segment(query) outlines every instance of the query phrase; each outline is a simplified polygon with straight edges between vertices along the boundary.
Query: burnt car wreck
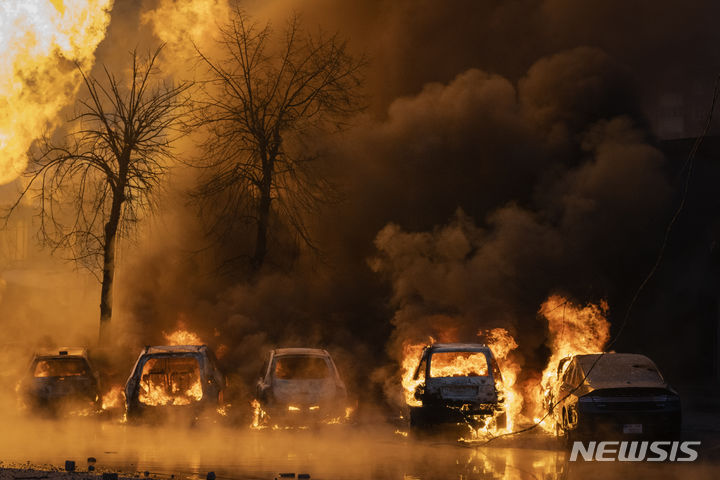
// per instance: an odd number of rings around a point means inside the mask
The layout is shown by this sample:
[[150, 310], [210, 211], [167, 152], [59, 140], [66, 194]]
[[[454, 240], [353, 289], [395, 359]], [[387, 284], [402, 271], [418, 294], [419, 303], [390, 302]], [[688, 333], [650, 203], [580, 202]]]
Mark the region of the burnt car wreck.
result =
[[184, 345], [186, 346], [160, 346], [146, 347], [141, 353], [125, 386], [126, 411], [128, 419], [161, 419], [169, 417], [181, 417], [196, 419], [210, 410], [214, 411], [222, 405], [225, 386], [225, 378], [218, 368], [216, 360], [211, 350], [206, 346]]
[[425, 346], [419, 364], [414, 374], [414, 380], [421, 382], [414, 392], [415, 399], [421, 402], [421, 406], [410, 406], [410, 427], [416, 431], [428, 430], [451, 426], [469, 426], [474, 429], [484, 427], [505, 428], [507, 423], [503, 393], [499, 387], [502, 382], [500, 370], [490, 348], [481, 344], [448, 343]]
[[623, 438], [656, 438], [664, 440], [679, 438], [681, 430], [681, 416], [680, 399], [676, 391], [666, 383], [656, 366], [649, 358], [639, 354], [605, 353], [601, 354], [578, 355], [566, 357], [559, 362], [557, 373], [557, 382], [546, 392], [545, 403], [551, 414], [557, 436], [570, 441], [582, 438], [600, 439]]
[[101, 405], [99, 383], [97, 375], [90, 363], [87, 350], [83, 348], [62, 348], [55, 351], [36, 354], [32, 359], [28, 372], [19, 385], [20, 402], [33, 413], [51, 416], [86, 416], [98, 413], [101, 409]]
[[292, 426], [312, 426], [324, 423], [341, 423], [349, 419], [347, 390], [330, 355], [326, 350], [307, 348], [281, 348], [270, 351], [261, 372], [261, 376], [256, 386], [257, 417], [255, 423], [259, 426], [277, 425]]

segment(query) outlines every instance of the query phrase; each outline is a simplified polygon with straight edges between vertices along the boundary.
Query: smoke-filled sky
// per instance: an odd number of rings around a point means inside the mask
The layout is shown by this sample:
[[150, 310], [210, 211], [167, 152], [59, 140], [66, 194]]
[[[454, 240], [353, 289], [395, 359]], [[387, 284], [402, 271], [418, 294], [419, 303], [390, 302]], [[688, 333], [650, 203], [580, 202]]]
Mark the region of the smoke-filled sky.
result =
[[[367, 109], [352, 119], [350, 128], [340, 133], [311, 139], [322, 154], [322, 168], [339, 188], [343, 198], [308, 221], [322, 255], [302, 254], [288, 266], [288, 247], [279, 242], [270, 256], [285, 268], [269, 268], [253, 283], [218, 267], [244, 240], [236, 237], [220, 244], [209, 242], [195, 209], [184, 192], [198, 174], [191, 168], [178, 166], [160, 202], [160, 208], [121, 249], [116, 296], [120, 344], [134, 347], [162, 341], [162, 333], [183, 324], [221, 351], [225, 364], [252, 381], [264, 350], [275, 345], [325, 345], [337, 355], [340, 367], [358, 385], [398, 356], [400, 344], [452, 332], [450, 340], [474, 340], [478, 330], [502, 326], [513, 334], [526, 364], [542, 368], [547, 326], [535, 315], [545, 297], [555, 292], [567, 293], [583, 302], [608, 298], [611, 313], [625, 303], [654, 258], [673, 203], [673, 168], [659, 149], [651, 117], [664, 96], [696, 84], [708, 101], [719, 64], [717, 19], [720, 7], [716, 2], [523, 0], [441, 1], [418, 0], [258, 1], [240, 2], [249, 14], [280, 29], [291, 12], [301, 13], [305, 27], [336, 33], [348, 40], [351, 51], [368, 59], [364, 92]], [[162, 71], [178, 80], [199, 78], [188, 40], [192, 38], [201, 50], [213, 53], [212, 31], [227, 15], [225, 0], [115, 0], [107, 37], [97, 50], [97, 64], [122, 65], [133, 45], [145, 50], [166, 41]], [[199, 155], [190, 140], [178, 144], [179, 155]]]

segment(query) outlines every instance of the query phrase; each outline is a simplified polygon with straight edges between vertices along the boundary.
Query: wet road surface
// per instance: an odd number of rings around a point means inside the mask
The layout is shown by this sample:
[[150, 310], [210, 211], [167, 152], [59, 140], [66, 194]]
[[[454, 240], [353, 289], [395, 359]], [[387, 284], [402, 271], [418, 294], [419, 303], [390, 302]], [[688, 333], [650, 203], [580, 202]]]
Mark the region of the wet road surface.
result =
[[327, 426], [318, 430], [254, 431], [247, 428], [212, 425], [190, 428], [179, 426], [152, 427], [80, 419], [73, 421], [27, 421], [5, 422], [0, 443], [0, 458], [5, 466], [25, 464], [62, 466], [65, 460], [76, 460], [79, 470], [87, 470], [87, 457], [96, 457], [98, 470], [118, 470], [129, 474], [147, 471], [158, 478], [205, 478], [208, 471], [214, 471], [218, 479], [274, 479], [281, 473], [309, 473], [312, 479], [336, 480], [353, 479], [400, 480], [543, 479], [688, 479], [697, 480], [712, 479], [720, 477], [719, 438], [716, 432], [698, 432], [703, 442], [703, 450], [698, 462], [679, 464], [568, 462], [568, 455], [553, 438], [538, 431], [500, 440], [488, 446], [466, 445], [451, 441], [417, 440], [399, 435], [391, 425], [363, 426]]

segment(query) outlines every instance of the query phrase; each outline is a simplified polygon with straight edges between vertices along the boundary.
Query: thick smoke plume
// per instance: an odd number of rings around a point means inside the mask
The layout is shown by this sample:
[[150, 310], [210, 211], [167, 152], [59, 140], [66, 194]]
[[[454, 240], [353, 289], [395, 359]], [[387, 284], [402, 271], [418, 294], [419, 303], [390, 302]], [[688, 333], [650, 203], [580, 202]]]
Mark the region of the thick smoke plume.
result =
[[[400, 363], [407, 343], [427, 342], [429, 335], [440, 341], [478, 341], [478, 332], [497, 327], [507, 328], [520, 346], [518, 351], [524, 358], [525, 376], [544, 367], [547, 330], [545, 320], [536, 314], [545, 297], [559, 290], [581, 298], [617, 298], [620, 272], [648, 262], [638, 254], [645, 245], [653, 244], [669, 193], [661, 153], [648, 142], [629, 114], [623, 114], [607, 102], [623, 93], [621, 78], [606, 55], [594, 49], [581, 48], [539, 60], [515, 86], [505, 79], [474, 70], [462, 74], [448, 85], [430, 84], [416, 97], [399, 100], [391, 105], [388, 121], [373, 130], [372, 149], [389, 145], [393, 152], [385, 156], [390, 169], [394, 158], [405, 158], [404, 171], [409, 173], [401, 191], [415, 194], [405, 201], [431, 216], [452, 194], [435, 197], [439, 191], [465, 192], [468, 204], [459, 199], [457, 205], [483, 205], [470, 216], [460, 208], [448, 223], [428, 231], [412, 232], [393, 222], [382, 228], [374, 240], [378, 253], [370, 263], [374, 271], [385, 274], [393, 286], [394, 330], [389, 351]], [[456, 150], [465, 142], [481, 151], [469, 157]], [[472, 163], [443, 177], [445, 167], [465, 161]], [[453, 134], [474, 128], [478, 133], [454, 138]], [[452, 162], [434, 161], [443, 149]], [[476, 185], [474, 191], [452, 181]], [[488, 212], [479, 219], [477, 212]]]

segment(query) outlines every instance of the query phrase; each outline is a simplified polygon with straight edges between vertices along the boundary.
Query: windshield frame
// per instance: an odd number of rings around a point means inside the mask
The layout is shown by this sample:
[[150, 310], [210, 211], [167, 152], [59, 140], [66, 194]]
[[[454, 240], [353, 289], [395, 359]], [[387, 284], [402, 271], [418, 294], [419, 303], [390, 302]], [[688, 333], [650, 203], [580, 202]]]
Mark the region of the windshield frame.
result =
[[[460, 349], [456, 350], [440, 349], [435, 351], [429, 351], [427, 356], [425, 370], [425, 378], [428, 379], [453, 378], [473, 378], [490, 377], [493, 366], [492, 359], [485, 350], [472, 350]], [[485, 375], [479, 375], [441, 376], [435, 376], [431, 375], [433, 367], [433, 356], [442, 354], [466, 354], [468, 357], [474, 355], [482, 355], [485, 360]]]

